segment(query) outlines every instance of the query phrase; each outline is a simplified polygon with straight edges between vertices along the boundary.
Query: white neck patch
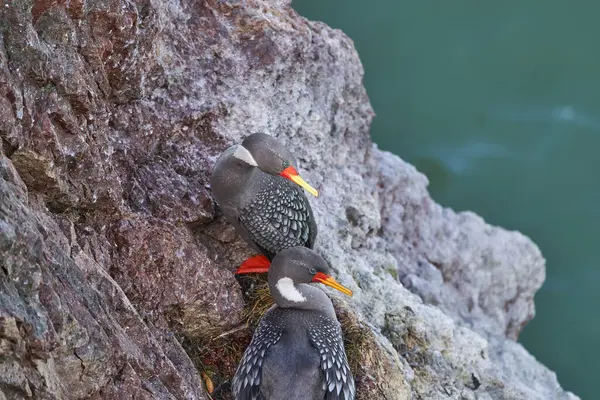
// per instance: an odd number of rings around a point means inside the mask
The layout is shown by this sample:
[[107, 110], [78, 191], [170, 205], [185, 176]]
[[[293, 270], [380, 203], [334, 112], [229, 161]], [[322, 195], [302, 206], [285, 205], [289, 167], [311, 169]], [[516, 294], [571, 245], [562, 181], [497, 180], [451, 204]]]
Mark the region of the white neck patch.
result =
[[306, 299], [299, 290], [295, 287], [292, 279], [287, 277], [283, 277], [277, 281], [276, 287], [279, 292], [286, 300], [299, 303], [306, 301]]
[[251, 154], [245, 147], [240, 144], [238, 146], [233, 154], [233, 156], [239, 159], [252, 166], [257, 167], [257, 165], [256, 161]]

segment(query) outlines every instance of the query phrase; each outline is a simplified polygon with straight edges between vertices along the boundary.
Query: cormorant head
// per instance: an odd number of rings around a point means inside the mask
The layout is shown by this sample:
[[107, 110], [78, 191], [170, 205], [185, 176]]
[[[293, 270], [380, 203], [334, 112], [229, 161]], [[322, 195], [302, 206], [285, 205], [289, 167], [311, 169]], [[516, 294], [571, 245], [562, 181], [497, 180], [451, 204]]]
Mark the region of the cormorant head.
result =
[[264, 172], [273, 175], [279, 175], [299, 185], [315, 196], [318, 196], [318, 192], [303, 179], [300, 176], [296, 168], [297, 164], [295, 157], [275, 138], [269, 135], [262, 133], [255, 133], [245, 138], [241, 145], [240, 144], [234, 153], [235, 157], [250, 165], [258, 168]]
[[286, 299], [291, 300], [299, 295], [294, 290], [296, 284], [316, 282], [324, 284], [340, 291], [352, 297], [352, 291], [339, 283], [331, 276], [329, 263], [314, 251], [306, 247], [298, 246], [281, 251], [272, 261], [269, 271], [269, 282], [274, 281], [276, 287]]

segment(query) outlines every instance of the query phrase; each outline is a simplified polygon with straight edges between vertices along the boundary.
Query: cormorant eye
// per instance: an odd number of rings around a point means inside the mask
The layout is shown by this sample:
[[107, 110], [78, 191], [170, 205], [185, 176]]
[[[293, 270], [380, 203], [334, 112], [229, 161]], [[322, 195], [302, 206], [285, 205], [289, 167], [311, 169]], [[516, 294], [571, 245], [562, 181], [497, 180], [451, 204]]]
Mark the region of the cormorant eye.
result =
[[316, 275], [316, 270], [313, 268], [309, 268], [309, 273], [312, 275]]
[[283, 160], [282, 164], [284, 170], [285, 169], [290, 166], [290, 163], [288, 161], [284, 160]]

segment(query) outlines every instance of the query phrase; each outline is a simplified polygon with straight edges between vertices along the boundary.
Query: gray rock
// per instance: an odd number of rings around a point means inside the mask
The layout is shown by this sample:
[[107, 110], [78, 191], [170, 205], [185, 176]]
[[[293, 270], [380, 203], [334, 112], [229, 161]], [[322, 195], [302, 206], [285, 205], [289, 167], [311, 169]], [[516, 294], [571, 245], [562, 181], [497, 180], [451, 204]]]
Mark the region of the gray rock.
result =
[[29, 200], [22, 181], [17, 176], [8, 158], [1, 154], [0, 159], [0, 284], [0, 388], [6, 398], [33, 398], [44, 399], [67, 398], [120, 398], [122, 392], [141, 397], [204, 398], [196, 372], [180, 345], [161, 331], [145, 323], [118, 285], [92, 256], [75, 245], [69, 244], [58, 225], [35, 203], [31, 194]]
[[[362, 363], [355, 368], [360, 398], [497, 399], [576, 399], [561, 389], [554, 375], [514, 342], [523, 325], [534, 316], [533, 295], [544, 280], [544, 261], [537, 247], [522, 234], [488, 226], [471, 212], [457, 214], [434, 203], [426, 191], [427, 179], [399, 158], [374, 147], [367, 132], [374, 115], [362, 83], [363, 70], [351, 40], [341, 32], [297, 16], [287, 1], [172, 1], [152, 3], [123, 0], [73, 0], [67, 3], [47, 1], [8, 3], [0, 9], [0, 297], [0, 388], [5, 398], [206, 398], [195, 366], [217, 365], [211, 373], [216, 383], [226, 381], [252, 331], [245, 327], [244, 300], [231, 272], [251, 251], [224, 221], [211, 196], [208, 178], [212, 164], [225, 148], [251, 132], [262, 131], [280, 137], [298, 158], [303, 176], [322, 193], [311, 201], [320, 227], [316, 248], [333, 263], [340, 281], [356, 291], [353, 299], [337, 299], [338, 311], [346, 316], [346, 333], [368, 351], [354, 358]], [[185, 344], [191, 361], [176, 338]]]

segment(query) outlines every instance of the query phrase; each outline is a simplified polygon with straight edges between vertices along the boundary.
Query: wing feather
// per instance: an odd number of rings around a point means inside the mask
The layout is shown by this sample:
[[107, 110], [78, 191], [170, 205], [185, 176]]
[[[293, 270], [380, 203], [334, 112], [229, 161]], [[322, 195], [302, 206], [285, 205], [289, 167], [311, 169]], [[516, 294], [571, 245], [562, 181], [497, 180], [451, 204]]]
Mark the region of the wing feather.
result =
[[234, 396], [236, 400], [258, 400], [262, 399], [260, 392], [261, 375], [264, 358], [270, 347], [279, 341], [284, 331], [281, 325], [269, 319], [267, 314], [261, 321], [254, 334], [250, 344], [246, 349], [235, 374], [232, 380], [232, 388]]
[[350, 370], [344, 347], [341, 328], [338, 322], [322, 314], [317, 321], [309, 326], [308, 329], [311, 342], [318, 350], [321, 357], [321, 366], [323, 381], [323, 387], [326, 391], [325, 400], [354, 400], [355, 396], [355, 386], [354, 379]]
[[313, 247], [316, 235], [316, 225], [310, 205], [301, 188], [294, 184], [284, 180], [283, 184], [277, 179], [284, 179], [279, 177], [273, 177], [260, 190], [253, 202], [238, 212], [240, 225], [247, 231], [249, 237], [261, 250], [267, 257], [272, 258], [283, 249], [298, 246]]

